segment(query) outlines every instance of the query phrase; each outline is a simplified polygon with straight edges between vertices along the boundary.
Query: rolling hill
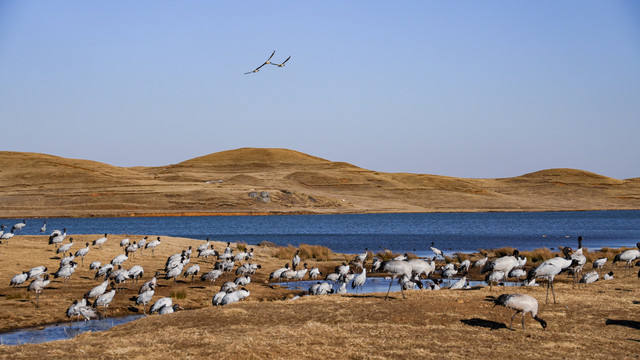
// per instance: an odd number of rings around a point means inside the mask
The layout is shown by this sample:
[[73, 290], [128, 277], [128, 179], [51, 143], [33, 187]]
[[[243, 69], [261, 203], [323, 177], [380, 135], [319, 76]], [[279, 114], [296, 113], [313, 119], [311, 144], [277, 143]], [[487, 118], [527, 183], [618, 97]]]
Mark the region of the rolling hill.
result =
[[56, 217], [166, 215], [337, 213], [411, 212], [603, 210], [608, 209], [640, 209], [640, 181], [636, 179], [620, 180], [576, 169], [548, 169], [511, 178], [491, 179], [469, 179], [420, 174], [375, 172], [342, 162], [333, 162], [296, 151], [284, 149], [244, 148], [210, 154], [167, 166], [124, 168], [87, 160], [69, 159], [43, 154], [16, 152], [0, 152], [0, 217]]

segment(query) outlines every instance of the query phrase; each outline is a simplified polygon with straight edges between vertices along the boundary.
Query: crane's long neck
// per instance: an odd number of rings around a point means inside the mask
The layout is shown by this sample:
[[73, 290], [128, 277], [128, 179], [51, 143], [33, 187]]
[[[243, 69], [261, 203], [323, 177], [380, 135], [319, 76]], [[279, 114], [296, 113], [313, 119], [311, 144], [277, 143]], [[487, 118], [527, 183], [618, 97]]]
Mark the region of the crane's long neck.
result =
[[534, 319], [535, 320], [539, 322], [543, 328], [544, 329], [546, 329], [547, 325], [547, 322], [544, 320], [540, 318], [537, 315], [533, 317]]

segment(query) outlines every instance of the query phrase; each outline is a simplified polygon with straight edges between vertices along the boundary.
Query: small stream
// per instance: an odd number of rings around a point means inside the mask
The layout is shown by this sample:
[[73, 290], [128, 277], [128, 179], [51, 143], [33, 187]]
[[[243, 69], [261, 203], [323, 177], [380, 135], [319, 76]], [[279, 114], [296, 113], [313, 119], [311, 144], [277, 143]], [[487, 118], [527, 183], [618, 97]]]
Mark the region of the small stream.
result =
[[[347, 293], [352, 294], [356, 294], [387, 292], [391, 281], [391, 279], [380, 277], [368, 277], [365, 282], [362, 288], [354, 289], [351, 287], [351, 283], [347, 284]], [[309, 287], [319, 281], [322, 282], [327, 282], [324, 280], [309, 280], [307, 281], [298, 281], [275, 283], [272, 285], [279, 285], [292, 290], [297, 290], [308, 291]], [[445, 289], [459, 280], [459, 278], [454, 278], [450, 281], [444, 280], [440, 285], [442, 289]], [[483, 281], [468, 281], [469, 287], [482, 286], [489, 286]], [[391, 286], [390, 292], [399, 292], [401, 287], [395, 280]], [[506, 286], [519, 286], [520, 284], [516, 282], [510, 282], [508, 281], [500, 284]], [[421, 280], [426, 290], [432, 282], [427, 280]], [[340, 284], [330, 282], [333, 286], [334, 291], [339, 288]]]
[[123, 317], [106, 318], [101, 320], [81, 321], [58, 323], [42, 326], [18, 329], [2, 333], [0, 333], [0, 345], [18, 345], [30, 343], [41, 343], [58, 340], [70, 339], [84, 332], [98, 332], [110, 329], [114, 326], [123, 324], [137, 319], [145, 315], [132, 315]]

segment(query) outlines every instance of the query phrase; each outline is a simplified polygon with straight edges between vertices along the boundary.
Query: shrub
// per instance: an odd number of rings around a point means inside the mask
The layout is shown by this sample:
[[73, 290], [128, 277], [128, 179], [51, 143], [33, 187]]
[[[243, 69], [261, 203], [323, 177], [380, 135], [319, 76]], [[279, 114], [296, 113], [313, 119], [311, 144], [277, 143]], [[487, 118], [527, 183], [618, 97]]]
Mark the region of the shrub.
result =
[[257, 244], [258, 246], [265, 247], [276, 247], [276, 244], [272, 242], [268, 241], [265, 240]]
[[319, 245], [315, 245], [301, 244], [300, 247], [300, 254], [301, 258], [306, 259], [313, 259], [317, 261], [328, 261], [332, 259], [333, 255], [332, 250], [327, 247]]
[[246, 252], [247, 250], [247, 244], [244, 242], [238, 242], [237, 244], [236, 242], [236, 247], [239, 252]]
[[176, 291], [172, 292], [170, 296], [175, 299], [186, 299], [187, 295], [186, 291], [182, 290], [180, 291]]

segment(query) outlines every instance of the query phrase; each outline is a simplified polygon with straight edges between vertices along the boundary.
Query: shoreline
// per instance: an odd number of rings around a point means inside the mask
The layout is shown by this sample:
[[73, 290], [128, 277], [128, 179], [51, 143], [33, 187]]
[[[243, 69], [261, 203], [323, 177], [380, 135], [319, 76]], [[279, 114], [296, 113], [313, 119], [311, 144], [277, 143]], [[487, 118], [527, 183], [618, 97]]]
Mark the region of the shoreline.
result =
[[133, 213], [111, 214], [102, 215], [96, 214], [72, 215], [38, 216], [31, 215], [23, 216], [0, 216], [0, 219], [35, 219], [58, 218], [125, 218], [129, 217], [133, 218], [140, 217], [213, 217], [236, 216], [275, 216], [298, 215], [357, 215], [380, 214], [460, 214], [467, 213], [471, 214], [484, 213], [535, 213], [548, 212], [552, 213], [571, 212], [636, 211], [640, 211], [640, 208], [634, 209], [622, 209], [618, 208], [602, 209], [569, 209], [565, 210], [541, 209], [526, 210], [518, 209], [504, 209], [500, 210], [490, 209], [468, 209], [456, 211], [379, 211], [357, 211], [351, 212], [347, 211], [335, 212], [299, 211], [284, 212], [280, 211], [261, 212], [241, 211], [219, 212], [196, 211], [174, 212], [160, 213], [156, 212], [146, 213]]

